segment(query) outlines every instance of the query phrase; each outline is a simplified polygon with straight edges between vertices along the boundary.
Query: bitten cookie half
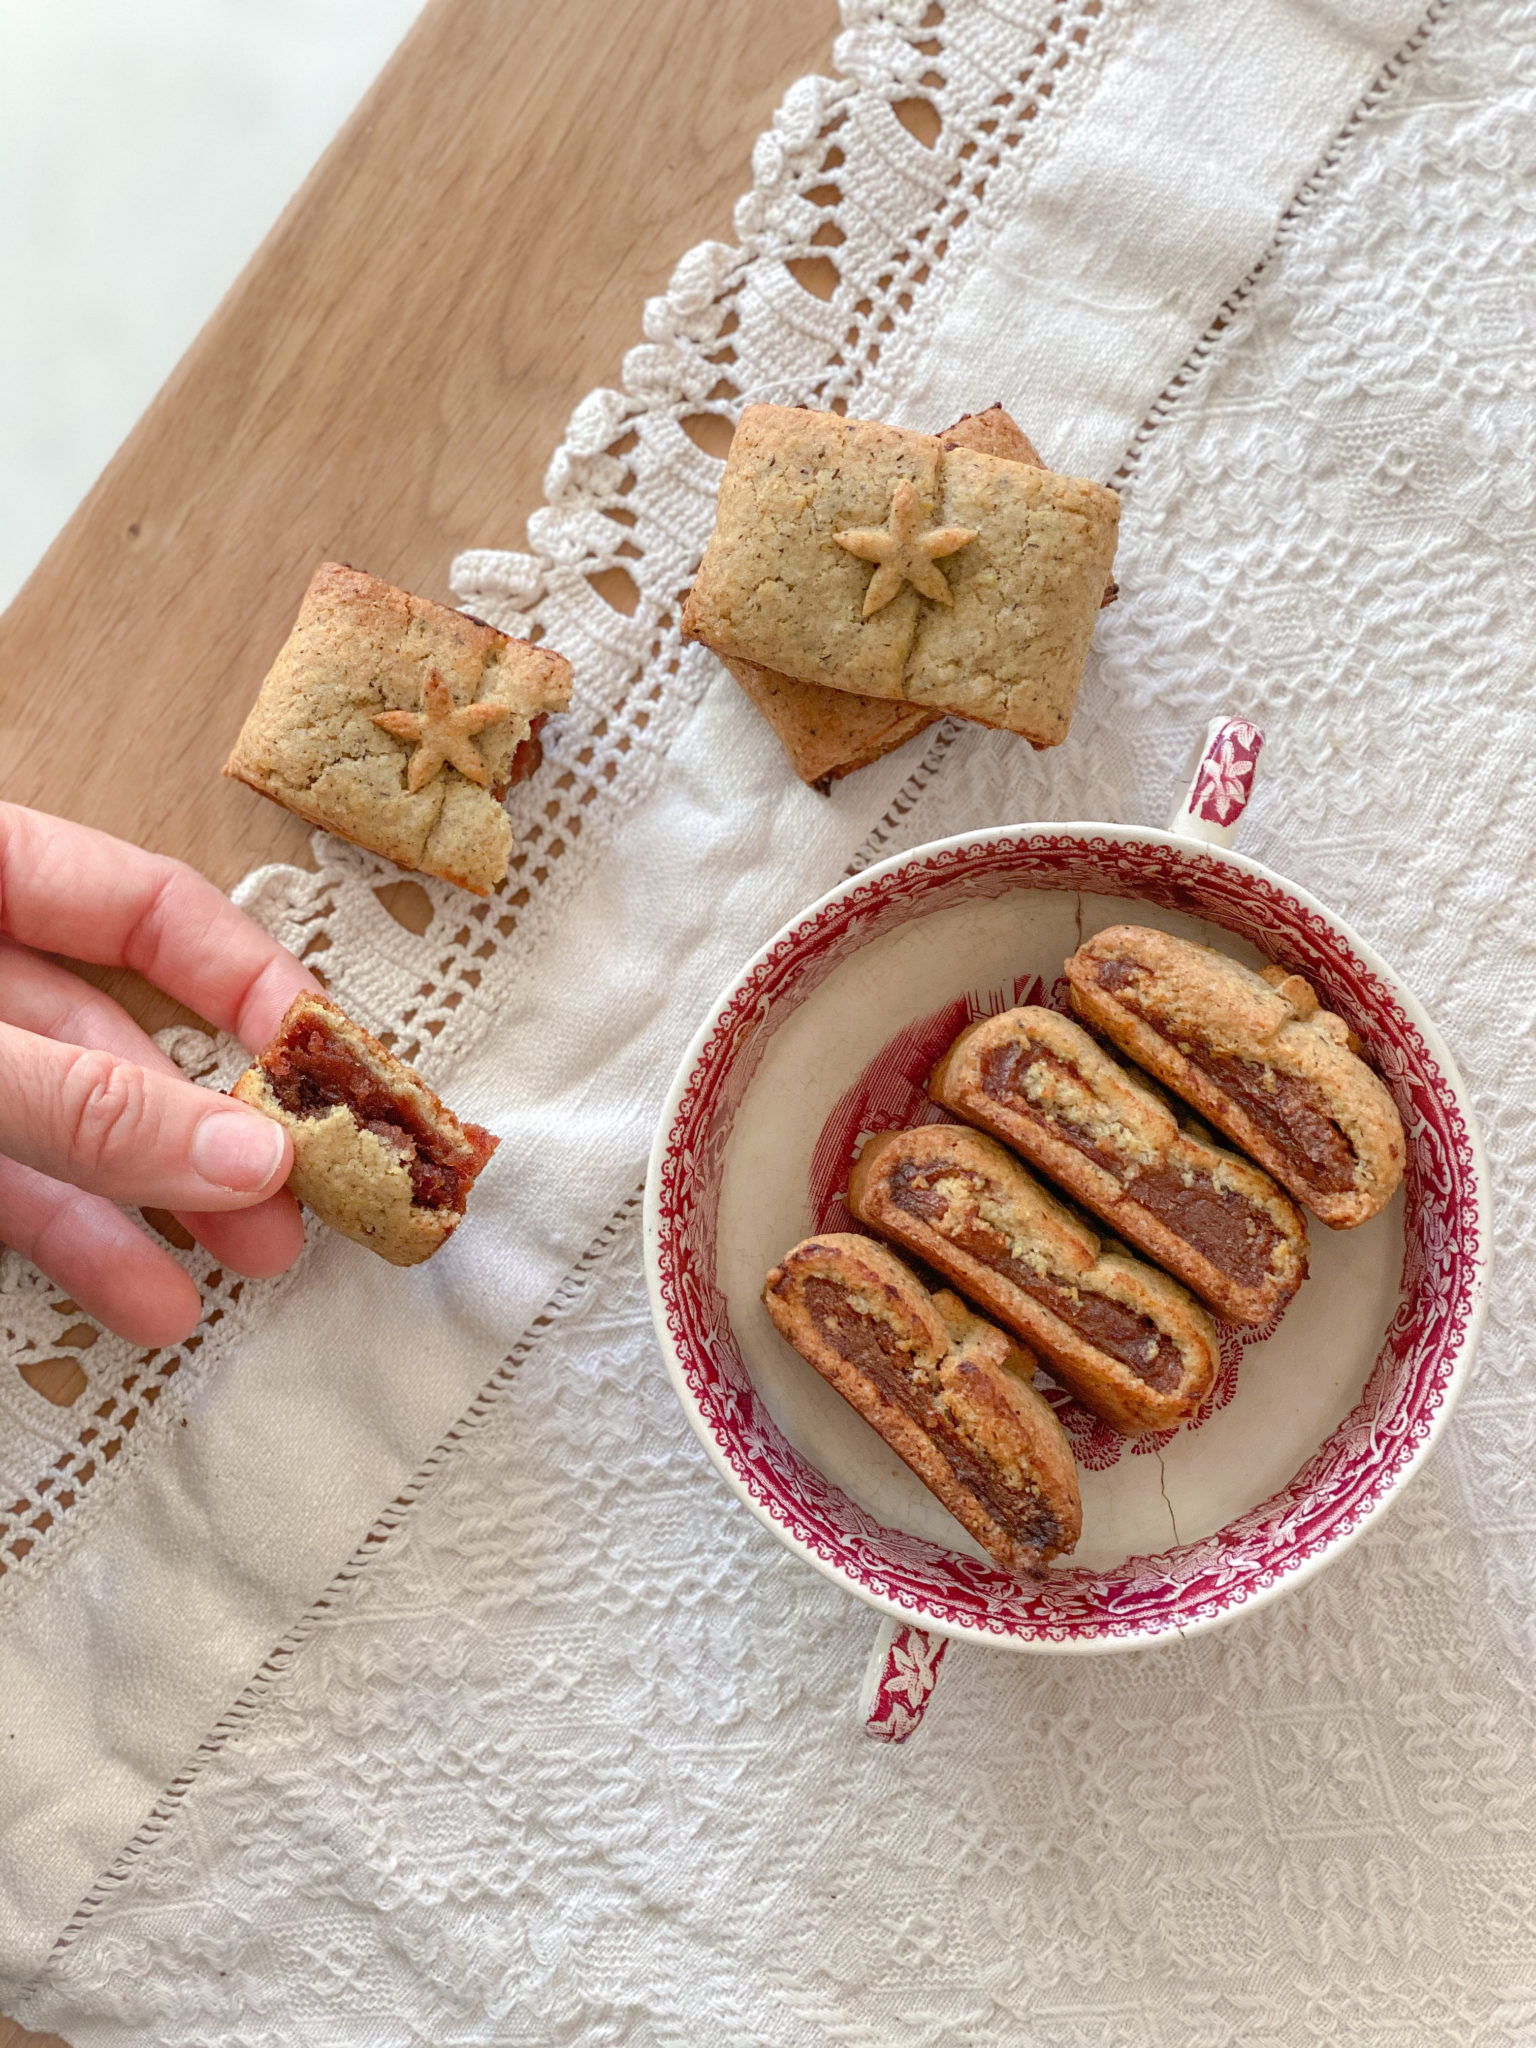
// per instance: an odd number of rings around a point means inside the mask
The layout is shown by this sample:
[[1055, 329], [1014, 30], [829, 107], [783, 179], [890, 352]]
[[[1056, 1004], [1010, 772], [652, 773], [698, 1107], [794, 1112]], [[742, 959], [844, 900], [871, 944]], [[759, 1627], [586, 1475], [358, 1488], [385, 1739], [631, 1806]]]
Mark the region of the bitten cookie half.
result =
[[1402, 1121], [1383, 1083], [1351, 1047], [1349, 1029], [1340, 1017], [1320, 1007], [1308, 982], [1276, 965], [1257, 972], [1224, 954], [1151, 927], [1119, 924], [1094, 935], [1065, 962], [1073, 1003], [1081, 1016], [1255, 1159], [1328, 1226], [1353, 1228], [1378, 1213], [1402, 1181], [1406, 1152]]
[[1213, 1382], [1220, 1355], [1211, 1316], [1174, 1279], [1118, 1250], [1106, 1249], [1085, 1223], [1039, 1185], [1016, 1158], [995, 1140], [965, 1126], [930, 1125], [867, 1139], [850, 1176], [849, 1205], [857, 1219], [942, 1273], [973, 1302], [1039, 1352], [1046, 1367], [1085, 1407], [1123, 1434], [1175, 1427], [1192, 1416]]
[[832, 1233], [802, 1241], [767, 1276], [762, 1299], [779, 1332], [865, 1419], [982, 1547], [1007, 1570], [1033, 1576], [1052, 1558], [1073, 1548], [1081, 1532], [1081, 1507], [1075, 1465], [1064, 1433], [1047, 1403], [1031, 1384], [1034, 1358], [945, 1290], [932, 1294], [886, 1246], [854, 1233]]
[[1267, 1173], [1178, 1121], [1165, 1096], [1113, 1058], [1075, 1022], [1041, 1006], [1025, 1006], [979, 1021], [961, 1033], [932, 1074], [929, 1092], [938, 1103], [1007, 1144], [1232, 1322], [1252, 1327], [1266, 1322], [1289, 1302], [1308, 1270], [1306, 1224], [1298, 1208]]
[[508, 788], [537, 767], [542, 721], [569, 703], [572, 672], [562, 656], [344, 565], [326, 562], [316, 571], [288, 639], [274, 661], [223, 771], [302, 817], [405, 868], [430, 874], [485, 897], [506, 878], [513, 828], [501, 802]]
[[230, 1092], [283, 1125], [292, 1136], [294, 1163], [288, 1187], [323, 1223], [398, 1266], [418, 1265], [440, 1248], [462, 1219], [470, 1189], [500, 1141], [474, 1123], [462, 1123], [413, 1071], [323, 994], [303, 994], [291, 1004], [273, 1038]]

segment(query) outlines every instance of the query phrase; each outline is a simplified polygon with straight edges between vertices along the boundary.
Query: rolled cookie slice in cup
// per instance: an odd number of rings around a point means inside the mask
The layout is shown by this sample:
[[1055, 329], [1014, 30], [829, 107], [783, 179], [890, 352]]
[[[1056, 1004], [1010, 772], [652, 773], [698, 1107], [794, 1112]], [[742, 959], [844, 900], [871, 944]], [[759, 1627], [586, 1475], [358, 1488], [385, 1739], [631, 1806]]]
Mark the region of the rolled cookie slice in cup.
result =
[[292, 1138], [295, 1161], [288, 1187], [323, 1223], [396, 1265], [411, 1266], [430, 1258], [461, 1223], [470, 1189], [500, 1142], [489, 1130], [459, 1120], [415, 1072], [323, 995], [305, 993], [293, 1001], [272, 1039], [230, 1093], [285, 1126]]
[[779, 1333], [838, 1391], [993, 1558], [1010, 1571], [1032, 1576], [1053, 1557], [1074, 1547], [1082, 1529], [1076, 1468], [1064, 1433], [1049, 1405], [1032, 1385], [1034, 1357], [947, 1291], [932, 1293], [886, 1246], [855, 1233], [829, 1233], [800, 1242], [767, 1274], [763, 1301]]
[[1005, 1325], [1039, 1353], [1048, 1371], [1088, 1409], [1124, 1435], [1176, 1427], [1191, 1417], [1212, 1385], [1220, 1357], [1216, 1329], [1208, 1313], [1170, 1276], [1102, 1243], [1086, 1223], [1041, 1186], [1010, 1151], [968, 1126], [928, 1125], [867, 1139], [849, 1177], [849, 1205], [858, 1220], [941, 1273], [976, 1306]]
[[978, 1021], [964, 1029], [934, 1071], [928, 1089], [936, 1102], [1010, 1146], [1138, 1249], [1174, 1275], [1231, 1322], [1261, 1326], [1286, 1306], [1307, 1272], [1307, 1236], [1304, 1215], [1268, 1174], [1177, 1118], [1167, 1098], [1140, 1074], [1115, 1060], [1077, 1023], [1041, 1006], [1024, 1006]]
[[1403, 1177], [1406, 1149], [1402, 1122], [1385, 1086], [1353, 1049], [1345, 1021], [1320, 1006], [1309, 983], [1276, 965], [1258, 972], [1215, 950], [1150, 927], [1118, 924], [1095, 934], [1064, 963], [1077, 1013], [1247, 1152], [1331, 1228], [1353, 1228], [1381, 1211]]

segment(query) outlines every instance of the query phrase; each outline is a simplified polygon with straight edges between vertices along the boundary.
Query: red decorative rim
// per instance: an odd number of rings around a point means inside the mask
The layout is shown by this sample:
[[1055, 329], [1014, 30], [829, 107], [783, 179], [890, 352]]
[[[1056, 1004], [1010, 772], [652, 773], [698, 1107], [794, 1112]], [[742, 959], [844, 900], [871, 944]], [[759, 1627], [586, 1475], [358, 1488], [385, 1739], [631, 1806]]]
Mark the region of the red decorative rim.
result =
[[[658, 1132], [647, 1189], [647, 1256], [657, 1334], [684, 1408], [730, 1483], [784, 1541], [861, 1596], [904, 1621], [1030, 1651], [1126, 1648], [1211, 1625], [1310, 1573], [1362, 1529], [1429, 1451], [1466, 1372], [1481, 1315], [1487, 1234], [1481, 1154], [1455, 1069], [1428, 1020], [1365, 945], [1310, 899], [1244, 857], [1150, 831], [1094, 825], [973, 835], [917, 849], [836, 889], [773, 939], [718, 1005], [684, 1062]], [[1360, 1402], [1284, 1489], [1209, 1537], [1107, 1570], [1061, 1569], [1026, 1585], [991, 1565], [878, 1523], [795, 1450], [769, 1416], [742, 1361], [715, 1278], [717, 1206], [732, 1121], [770, 1037], [841, 961], [887, 930], [966, 898], [1001, 896], [1023, 887], [1127, 897], [1216, 923], [1306, 976], [1363, 1039], [1400, 1109], [1408, 1136], [1404, 1270], [1399, 1304]]]

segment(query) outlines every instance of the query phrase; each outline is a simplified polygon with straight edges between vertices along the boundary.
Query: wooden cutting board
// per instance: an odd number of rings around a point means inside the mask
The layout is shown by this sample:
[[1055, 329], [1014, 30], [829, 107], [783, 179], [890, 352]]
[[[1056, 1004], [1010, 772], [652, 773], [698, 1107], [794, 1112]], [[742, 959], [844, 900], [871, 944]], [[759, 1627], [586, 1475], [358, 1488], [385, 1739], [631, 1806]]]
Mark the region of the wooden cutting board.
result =
[[[225, 888], [263, 860], [307, 863], [308, 828], [218, 771], [317, 561], [339, 557], [430, 597], [446, 598], [449, 560], [468, 545], [521, 547], [546, 464], [572, 408], [592, 385], [617, 382], [624, 351], [640, 338], [642, 305], [696, 240], [731, 238], [731, 205], [750, 181], [750, 147], [791, 80], [829, 67], [835, 0], [434, 0], [0, 622], [0, 796], [89, 823], [193, 863]], [[131, 976], [93, 974], [153, 1028], [179, 1013]], [[41, 2041], [0, 2017], [0, 2048]]]

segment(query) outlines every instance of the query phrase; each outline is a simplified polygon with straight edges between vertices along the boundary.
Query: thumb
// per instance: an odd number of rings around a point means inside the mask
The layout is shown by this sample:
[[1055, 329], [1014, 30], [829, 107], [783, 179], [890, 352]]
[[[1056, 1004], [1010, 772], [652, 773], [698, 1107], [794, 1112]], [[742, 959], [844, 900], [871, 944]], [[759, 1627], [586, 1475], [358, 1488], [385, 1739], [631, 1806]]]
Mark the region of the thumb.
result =
[[45, 1174], [121, 1203], [201, 1211], [247, 1207], [276, 1191], [292, 1167], [291, 1143], [284, 1128], [243, 1104], [99, 1049], [73, 1046], [0, 1023], [0, 1153]]

